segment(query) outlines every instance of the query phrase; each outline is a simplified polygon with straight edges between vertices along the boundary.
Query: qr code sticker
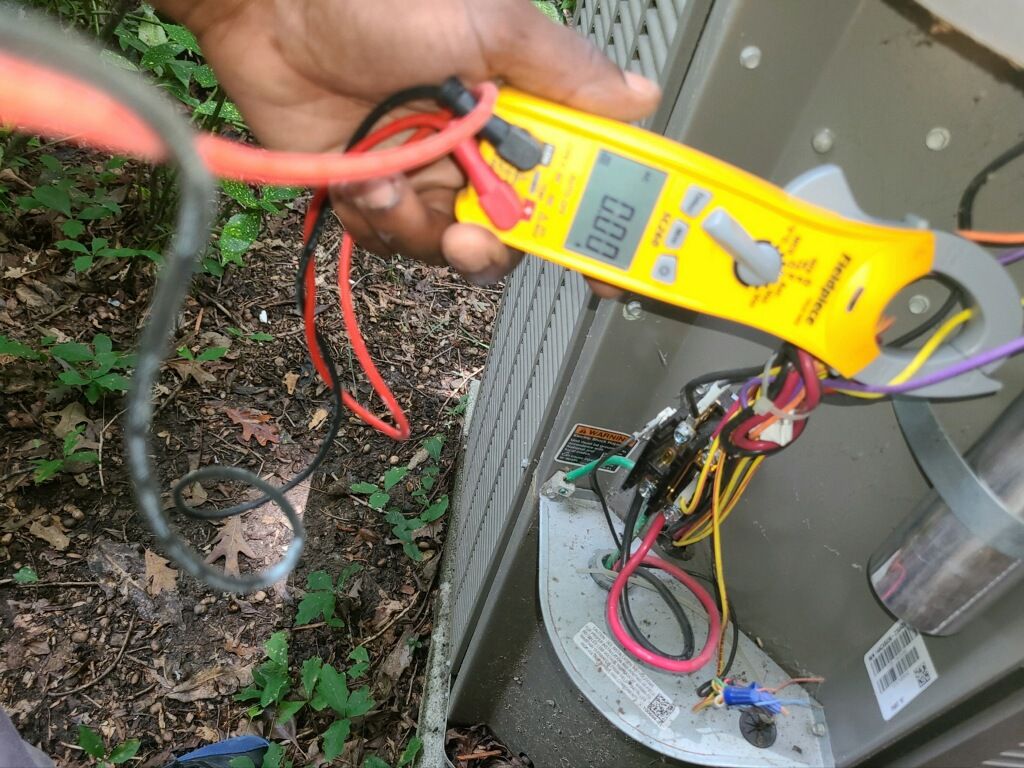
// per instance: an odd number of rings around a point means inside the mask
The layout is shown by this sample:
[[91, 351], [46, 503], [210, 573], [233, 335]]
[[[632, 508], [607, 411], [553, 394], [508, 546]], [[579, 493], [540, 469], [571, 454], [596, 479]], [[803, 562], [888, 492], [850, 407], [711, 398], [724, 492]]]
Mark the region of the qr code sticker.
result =
[[931, 681], [931, 674], [926, 664], [921, 664], [915, 668], [913, 672], [919, 688], [925, 688]]
[[654, 720], [660, 724], [664, 724], [669, 721], [676, 708], [672, 701], [663, 695], [659, 694], [654, 698], [645, 706], [645, 710], [651, 717]]

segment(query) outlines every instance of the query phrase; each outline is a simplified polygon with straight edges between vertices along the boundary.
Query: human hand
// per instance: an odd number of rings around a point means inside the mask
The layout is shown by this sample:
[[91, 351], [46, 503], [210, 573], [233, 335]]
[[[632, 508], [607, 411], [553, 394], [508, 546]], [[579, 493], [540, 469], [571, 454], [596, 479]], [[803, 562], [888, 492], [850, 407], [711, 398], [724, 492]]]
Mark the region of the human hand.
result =
[[[553, 23], [526, 0], [371, 0], [321, 0], [297, 3], [292, 0], [164, 0], [159, 6], [193, 29], [209, 62], [261, 142], [269, 148], [303, 151], [340, 151], [362, 118], [379, 102], [398, 90], [419, 84], [437, 84], [454, 74], [470, 85], [494, 78], [532, 94], [604, 116], [632, 122], [654, 110], [661, 94], [655, 84], [631, 73], [624, 73], [577, 33]], [[380, 253], [399, 253], [437, 264], [444, 260], [470, 280], [480, 283], [497, 281], [511, 270], [522, 256], [506, 248], [493, 234], [477, 226], [454, 222], [454, 198], [467, 181], [453, 161], [446, 159], [412, 173], [331, 190], [333, 203], [347, 228], [362, 246]], [[609, 286], [591, 283], [598, 295], [616, 295]]]

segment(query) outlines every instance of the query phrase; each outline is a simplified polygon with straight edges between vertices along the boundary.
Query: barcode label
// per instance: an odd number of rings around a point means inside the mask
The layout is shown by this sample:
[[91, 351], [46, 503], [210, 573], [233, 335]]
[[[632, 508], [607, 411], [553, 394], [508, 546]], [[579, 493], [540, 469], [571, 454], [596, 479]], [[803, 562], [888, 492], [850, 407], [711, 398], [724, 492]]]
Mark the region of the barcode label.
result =
[[679, 713], [679, 709], [646, 672], [614, 643], [609, 636], [592, 622], [587, 622], [574, 637], [574, 641], [596, 666], [596, 672], [607, 676], [629, 700], [657, 725], [662, 728], [667, 728]]
[[903, 622], [898, 622], [864, 655], [864, 663], [884, 720], [888, 721], [908, 704], [937, 678], [937, 673], [921, 634]]

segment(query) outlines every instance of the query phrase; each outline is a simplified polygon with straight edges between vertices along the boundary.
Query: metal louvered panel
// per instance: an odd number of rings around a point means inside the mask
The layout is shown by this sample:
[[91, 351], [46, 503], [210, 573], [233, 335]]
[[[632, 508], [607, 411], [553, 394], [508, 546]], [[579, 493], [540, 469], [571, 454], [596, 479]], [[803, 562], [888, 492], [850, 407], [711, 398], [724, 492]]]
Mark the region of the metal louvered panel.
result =
[[998, 757], [982, 761], [981, 765], [993, 768], [1024, 768], [1024, 742], [1021, 742], [1016, 749], [1007, 750], [1000, 753]]
[[576, 18], [580, 30], [586, 34], [620, 66], [643, 74], [652, 79], [661, 80], [667, 66], [672, 45], [680, 28], [679, 20], [686, 11], [689, 0], [579, 0]]
[[565, 356], [587, 298], [586, 285], [579, 276], [537, 259], [528, 258], [510, 279], [496, 325], [494, 340], [470, 425], [457, 505], [453, 583], [453, 647], [458, 650], [486, 592], [491, 567], [501, 552], [500, 545], [512, 519], [523, 476], [522, 467], [529, 462]]

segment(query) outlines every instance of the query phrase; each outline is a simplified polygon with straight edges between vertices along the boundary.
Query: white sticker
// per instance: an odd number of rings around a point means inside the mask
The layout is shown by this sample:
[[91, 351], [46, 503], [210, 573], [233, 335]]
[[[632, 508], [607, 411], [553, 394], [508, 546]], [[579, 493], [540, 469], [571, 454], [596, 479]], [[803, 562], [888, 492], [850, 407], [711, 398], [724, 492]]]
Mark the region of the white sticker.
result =
[[936, 669], [920, 633], [904, 622], [896, 622], [864, 656], [864, 661], [883, 719], [887, 722], [937, 679]]
[[640, 666], [632, 660], [600, 629], [590, 621], [574, 636], [574, 642], [594, 663], [600, 672], [609, 678], [620, 690], [627, 697], [657, 725], [663, 728], [667, 727], [679, 713], [679, 709]]

